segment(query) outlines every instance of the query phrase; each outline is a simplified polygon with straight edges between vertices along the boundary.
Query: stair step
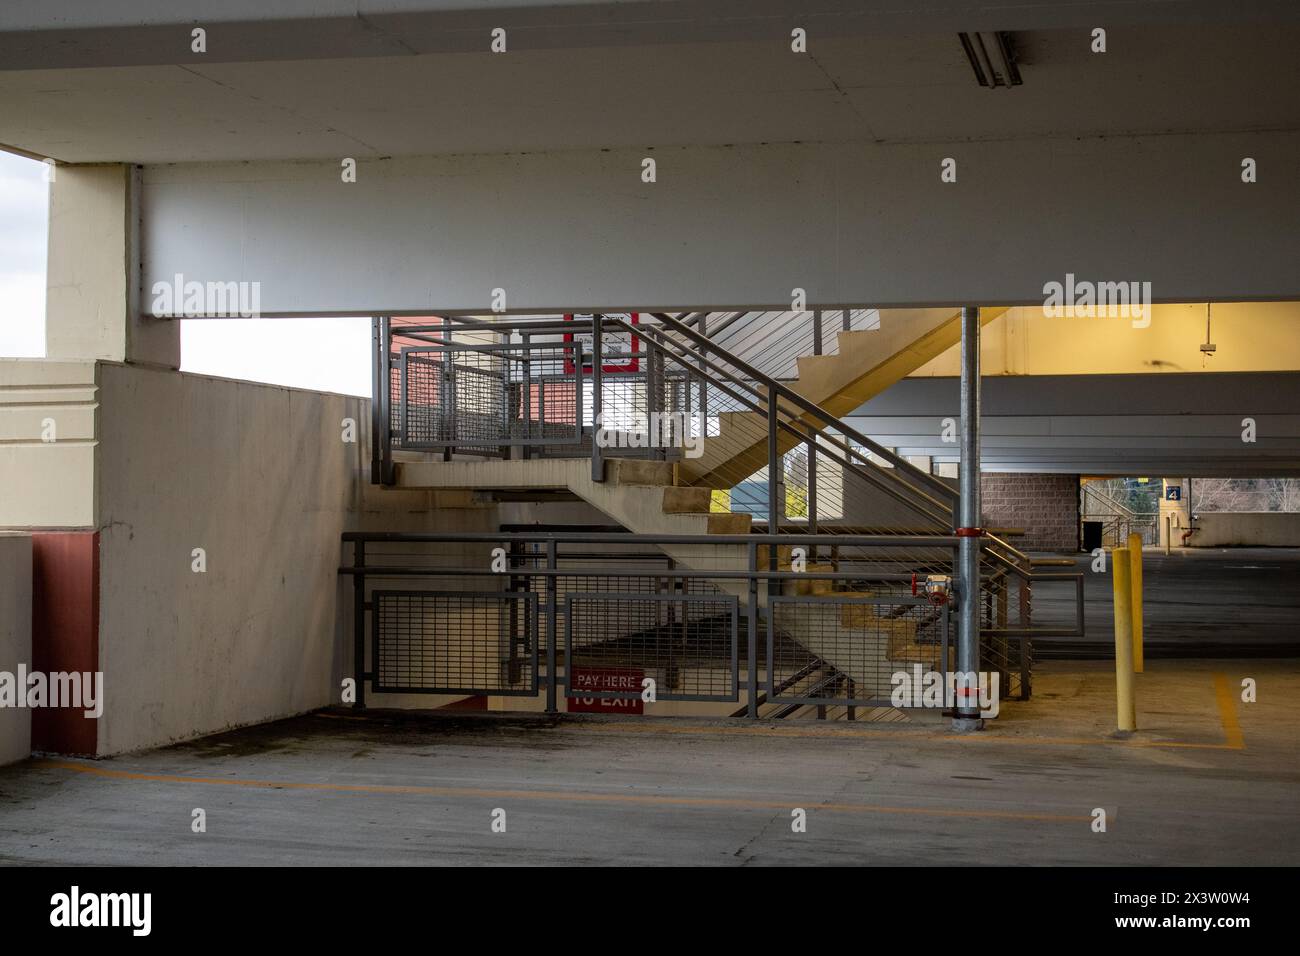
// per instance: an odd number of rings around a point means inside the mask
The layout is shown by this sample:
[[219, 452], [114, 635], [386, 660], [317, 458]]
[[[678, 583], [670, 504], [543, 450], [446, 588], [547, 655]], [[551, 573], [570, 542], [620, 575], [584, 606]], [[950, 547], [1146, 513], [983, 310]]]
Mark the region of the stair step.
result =
[[673, 482], [673, 463], [647, 459], [615, 459], [606, 459], [606, 479], [620, 485], [671, 486]]
[[707, 533], [712, 534], [747, 534], [751, 531], [752, 515], [745, 513], [732, 513], [711, 513], [707, 515]]
[[793, 585], [793, 593], [797, 595], [810, 596], [822, 596], [834, 594], [834, 581], [826, 578], [818, 578], [810, 576], [786, 582]]
[[840, 353], [845, 353], [866, 344], [874, 342], [879, 342], [881, 329], [860, 329], [856, 330], [841, 331], [837, 335], [837, 343]]
[[704, 514], [710, 512], [713, 488], [690, 486], [677, 487], [668, 485], [663, 492], [663, 512], [670, 514]]

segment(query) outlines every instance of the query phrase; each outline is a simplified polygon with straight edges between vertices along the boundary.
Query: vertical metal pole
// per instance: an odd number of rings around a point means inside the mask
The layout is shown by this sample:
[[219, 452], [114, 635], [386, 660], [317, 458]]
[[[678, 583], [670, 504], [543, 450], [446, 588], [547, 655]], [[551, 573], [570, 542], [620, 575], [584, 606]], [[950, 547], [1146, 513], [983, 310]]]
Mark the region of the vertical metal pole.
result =
[[[700, 393], [699, 412], [701, 424], [701, 438], [707, 438], [708, 400], [708, 377], [707, 373], [702, 373], [700, 380]], [[702, 312], [697, 323], [697, 331], [703, 336], [707, 336], [707, 328], [708, 312]], [[709, 357], [709, 351], [707, 347], [701, 346], [701, 356], [703, 360], [701, 367], [705, 367]]]
[[[558, 596], [557, 578], [553, 572], [547, 575], [546, 587], [548, 606], [546, 627], [547, 631], [547, 655], [546, 714], [557, 714], [557, 630]], [[554, 572], [557, 567], [557, 541], [552, 537], [546, 543], [546, 564], [548, 571]]]
[[851, 309], [845, 309], [842, 314], [843, 316], [843, 331], [851, 331]]
[[[808, 443], [808, 456], [806, 490], [807, 496], [807, 527], [809, 535], [816, 535], [818, 530], [817, 442], [815, 435]], [[809, 547], [807, 557], [810, 563], [818, 562], [818, 547], [814, 544]]]
[[823, 354], [823, 341], [822, 312], [816, 309], [813, 313], [812, 327], [813, 341], [813, 355], [819, 355]]
[[[457, 390], [457, 377], [455, 361], [454, 342], [453, 333], [448, 332], [447, 337], [449, 344], [444, 354], [444, 370], [442, 378], [441, 401], [440, 411], [446, 432], [446, 441], [454, 443], [458, 435], [459, 424]], [[454, 444], [447, 444], [443, 449], [443, 461], [451, 461], [456, 450]], [[403, 418], [403, 432], [410, 432], [405, 412]], [[406, 408], [407, 390], [404, 378], [403, 393], [403, 403]], [[404, 373], [407, 364], [404, 358]]]
[[354, 541], [354, 564], [359, 573], [354, 574], [354, 668], [355, 694], [354, 709], [364, 709], [365, 702], [365, 578], [363, 569], [365, 565], [365, 541]]
[[386, 484], [392, 483], [393, 476], [392, 453], [391, 392], [391, 319], [387, 316], [381, 316], [380, 323], [382, 383], [381, 388], [382, 394], [381, 417], [382, 422], [381, 441], [381, 483]]
[[[757, 562], [757, 543], [749, 542], [747, 546], [747, 558], [750, 575], [748, 585], [747, 630], [747, 716], [751, 719], [757, 719], [758, 713], [757, 629], [758, 625], [757, 607], [758, 597]], [[770, 679], [772, 662], [769, 658], [767, 663]]]
[[[768, 404], [768, 433], [767, 438], [768, 478], [768, 533], [773, 535], [780, 534], [780, 516], [783, 511], [783, 502], [778, 501], [781, 485], [779, 478], [781, 477], [777, 438], [778, 418], [778, 398], [770, 389], [767, 396]], [[778, 571], [778, 545], [769, 545], [769, 553], [768, 572]], [[779, 582], [769, 577], [767, 581], [767, 593], [770, 599]]]
[[[970, 696], [978, 693], [978, 675], [980, 667], [980, 584], [979, 580], [981, 544], [980, 455], [980, 324], [978, 307], [963, 307], [962, 314], [960, 405], [961, 426], [960, 507], [958, 561], [957, 695], [952, 726], [957, 731], [979, 730], [983, 725], [977, 699], [972, 703]], [[974, 675], [973, 681], [963, 680], [963, 675]]]
[[[592, 431], [592, 480], [596, 482], [604, 482], [604, 465], [599, 440], [603, 411], [602, 380], [602, 358], [603, 354], [602, 337], [602, 315], [594, 312], [592, 320], [592, 337], [593, 349], [591, 379], [593, 384], [592, 413], [593, 420]], [[577, 387], [581, 392], [582, 358], [580, 353], [577, 359], [578, 378]]]
[[662, 350], [653, 341], [648, 343], [648, 367], [646, 380], [647, 396], [646, 402], [647, 414], [647, 433], [649, 437], [651, 457], [660, 460], [666, 459], [666, 449], [660, 440], [660, 432], [656, 425], [659, 413], [665, 410], [662, 403], [664, 378], [663, 373], [664, 360]]
[[372, 391], [371, 414], [371, 484], [381, 484], [383, 480], [382, 466], [381, 437], [381, 416], [384, 407], [381, 397], [384, 390], [388, 387], [385, 356], [386, 348], [381, 329], [381, 318], [375, 315], [372, 319]]
[[523, 369], [523, 389], [522, 398], [523, 436], [524, 442], [521, 449], [521, 458], [526, 460], [530, 458], [532, 450], [530, 442], [533, 437], [532, 416], [532, 394], [533, 366], [531, 354], [531, 334], [523, 331], [522, 335]]

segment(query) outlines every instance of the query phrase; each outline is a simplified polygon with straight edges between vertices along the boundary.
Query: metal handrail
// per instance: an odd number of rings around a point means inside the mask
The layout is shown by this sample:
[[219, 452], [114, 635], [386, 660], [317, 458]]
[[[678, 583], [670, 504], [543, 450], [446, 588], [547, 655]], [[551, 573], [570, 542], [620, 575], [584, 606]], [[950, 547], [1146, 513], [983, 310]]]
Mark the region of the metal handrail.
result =
[[[852, 446], [801, 418], [782, 420], [778, 416], [776, 427], [794, 435], [798, 442], [806, 444], [835, 463], [850, 469], [899, 501], [940, 524], [949, 524], [951, 520], [951, 507], [921, 491], [890, 472], [872, 468]], [[729, 374], [713, 360], [688, 350], [680, 342], [666, 337], [668, 342], [679, 350], [671, 354], [679, 361], [695, 361], [699, 369], [708, 369], [726, 377], [727, 382], [746, 389], [756, 396], [754, 400], [744, 398], [727, 385], [711, 379], [711, 385], [761, 414], [767, 411], [762, 404], [770, 399], [753, 383]], [[627, 331], [652, 345], [663, 347], [664, 343], [656, 339], [657, 330], [640, 328], [616, 319], [609, 319], [610, 323]], [[839, 449], [843, 454], [838, 457], [827, 452], [828, 445]], [[906, 494], [888, 484], [891, 480], [906, 489]], [[921, 498], [920, 502], [908, 498], [908, 494]], [[853, 462], [854, 457], [861, 459], [861, 464]], [[810, 430], [805, 432], [798, 431], [801, 426]], [[767, 464], [772, 469], [773, 461]]]
[[858, 431], [814, 402], [795, 392], [694, 330], [663, 313], [649, 313], [662, 323], [677, 330], [702, 347], [707, 347], [710, 353], [721, 357], [736, 368], [767, 386], [771, 392], [797, 406], [807, 413], [815, 415], [827, 424], [832, 424], [847, 436], [908, 474], [940, 495], [955, 503], [959, 496], [952, 488]]
[[[467, 321], [456, 326], [459, 331], [525, 329], [531, 332], [582, 332], [590, 329], [599, 339], [599, 324], [627, 332], [644, 342], [652, 353], [656, 349], [695, 373], [714, 372], [707, 384], [756, 412], [769, 411], [769, 430], [778, 430], [808, 445], [815, 454], [848, 469], [927, 518], [943, 525], [952, 511], [917, 484], [941, 491], [945, 499], [955, 500], [954, 490], [845, 424], [816, 403], [797, 394], [679, 320], [660, 313], [650, 313], [660, 323], [635, 325], [615, 318], [569, 321], [544, 319], [485, 322]], [[1033, 575], [1034, 560], [1001, 538], [985, 532], [985, 550], [991, 563], [1012, 570], [1024, 583]], [[817, 420], [838, 426], [842, 432], [896, 466], [893, 470], [872, 467], [860, 452], [818, 426]], [[899, 534], [880, 539], [893, 546], [952, 548], [957, 539]], [[449, 332], [444, 325], [408, 326], [387, 330], [392, 334], [409, 335], [427, 330], [439, 344], [452, 344], [444, 338]], [[837, 534], [828, 536], [800, 533], [801, 543], [849, 543], [852, 536]], [[770, 545], [786, 539], [776, 534], [753, 540]], [[721, 543], [741, 544], [745, 537], [729, 535]], [[671, 332], [677, 333], [700, 346], [694, 351]], [[778, 466], [769, 458], [769, 482], [773, 481]], [[781, 524], [768, 521], [769, 532], [779, 532]], [[722, 367], [719, 362], [729, 363], [739, 374]], [[389, 346], [386, 341], [380, 345], [386, 354]]]

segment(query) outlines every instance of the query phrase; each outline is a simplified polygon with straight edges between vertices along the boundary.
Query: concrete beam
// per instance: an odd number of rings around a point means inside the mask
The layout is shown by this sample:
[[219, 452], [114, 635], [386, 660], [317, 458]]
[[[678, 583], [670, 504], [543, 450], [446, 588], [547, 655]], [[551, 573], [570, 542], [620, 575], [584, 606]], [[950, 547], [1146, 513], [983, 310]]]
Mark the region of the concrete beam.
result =
[[[1300, 132], [1251, 134], [892, 145], [789, 145], [396, 159], [365, 164], [356, 183], [342, 183], [337, 162], [148, 167], [144, 174], [144, 288], [174, 279], [260, 282], [262, 314], [481, 313], [492, 307], [493, 289], [505, 290], [508, 311], [788, 309], [794, 287], [806, 289], [809, 307], [1042, 304], [1044, 284], [1073, 274], [1096, 281], [1149, 281], [1155, 301], [1300, 299], [1300, 241], [1289, 210], [1300, 208], [1300, 179], [1279, 174], [1253, 184], [1241, 183], [1240, 158], [1300, 156]], [[940, 162], [958, 157], [959, 183], [940, 182]], [[641, 182], [642, 160], [649, 154], [657, 160], [657, 183]]]
[[552, 0], [222, 0], [171, 0], [165, 3], [89, 4], [75, 0], [42, 0], [0, 7], [0, 62], [4, 69], [40, 69], [193, 63], [189, 31], [199, 25], [211, 32], [210, 62], [227, 62], [479, 52], [486, 48], [492, 28], [506, 27], [525, 49], [582, 49], [601, 46], [787, 37], [792, 26], [803, 26], [811, 37], [826, 38], [878, 33], [901, 34], [920, 31], [1090, 29], [1097, 25], [1174, 25], [1296, 19], [1295, 6], [1286, 0], [1256, 0], [1227, 11], [1214, 0], [1166, 0], [1159, 4], [1122, 4], [1060, 0], [1012, 0], [992, 6], [981, 0], [950, 0], [910, 5], [877, 0], [689, 0], [570, 0], [561, 4]]

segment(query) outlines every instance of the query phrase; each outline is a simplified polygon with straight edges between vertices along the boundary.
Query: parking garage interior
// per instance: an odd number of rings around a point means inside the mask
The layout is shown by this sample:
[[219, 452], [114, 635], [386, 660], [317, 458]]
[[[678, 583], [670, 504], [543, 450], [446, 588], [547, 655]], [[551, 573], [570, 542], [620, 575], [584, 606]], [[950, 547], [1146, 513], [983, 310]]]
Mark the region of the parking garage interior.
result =
[[[709, 0], [689, 17], [644, 16], [653, 4], [593, 2], [591, 18], [559, 5], [429, 3], [347, 17], [324, 5], [183, 3], [161, 13], [0, 11], [0, 146], [50, 167], [44, 355], [0, 360], [0, 678], [0, 850], [12, 865], [823, 865], [1294, 866], [1300, 856], [1297, 739], [1286, 705], [1300, 678], [1300, 304], [1294, 212], [1300, 205], [1295, 11], [1265, 2], [1233, 12], [1195, 0], [1122, 11], [1101, 3], [915, 6], [770, 4], [768, 16]], [[185, 371], [181, 327], [249, 318], [349, 321], [366, 331], [364, 396]], [[98, 705], [28, 696], [32, 674], [96, 675]], [[899, 684], [926, 674], [950, 696], [899, 698]], [[1062, 312], [1048, 288], [1091, 288]]]

